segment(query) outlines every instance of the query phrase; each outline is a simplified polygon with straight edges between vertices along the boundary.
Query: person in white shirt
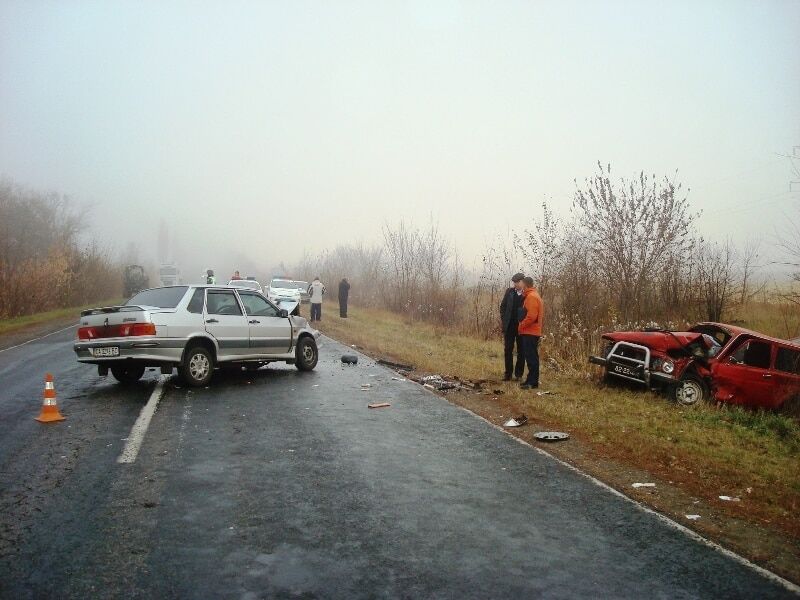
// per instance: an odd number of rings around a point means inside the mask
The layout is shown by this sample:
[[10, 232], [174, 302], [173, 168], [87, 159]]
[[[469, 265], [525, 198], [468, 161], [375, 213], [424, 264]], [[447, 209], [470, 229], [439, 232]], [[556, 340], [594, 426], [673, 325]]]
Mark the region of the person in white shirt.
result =
[[312, 322], [321, 320], [323, 295], [325, 294], [326, 289], [319, 277], [315, 277], [315, 278], [307, 290], [310, 297], [311, 321]]

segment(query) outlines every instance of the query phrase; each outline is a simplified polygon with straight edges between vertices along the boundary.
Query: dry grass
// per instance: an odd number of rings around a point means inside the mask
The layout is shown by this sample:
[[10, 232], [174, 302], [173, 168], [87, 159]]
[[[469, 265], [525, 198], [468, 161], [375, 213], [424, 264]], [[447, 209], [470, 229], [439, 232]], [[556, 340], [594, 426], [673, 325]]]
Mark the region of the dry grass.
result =
[[[800, 468], [800, 428], [797, 422], [781, 415], [706, 405], [688, 408], [675, 405], [659, 394], [621, 387], [606, 387], [585, 376], [555, 372], [543, 367], [541, 386], [555, 394], [541, 397], [520, 390], [515, 384], [498, 383], [491, 387], [504, 390], [503, 401], [520, 407], [543, 422], [562, 428], [590, 446], [597, 454], [648, 472], [681, 486], [688, 493], [720, 505], [717, 495], [739, 496], [747, 500], [724, 508], [739, 518], [779, 530], [795, 538], [800, 537]], [[441, 327], [407, 320], [383, 310], [353, 308], [347, 321], [329, 312], [319, 329], [340, 340], [363, 347], [369, 353], [416, 365], [417, 370], [475, 380], [482, 379], [499, 380], [503, 373], [501, 340], [485, 341], [453, 333]], [[547, 357], [548, 350], [546, 342], [542, 349], [543, 358]]]
[[54, 321], [58, 321], [72, 317], [77, 324], [79, 314], [81, 310], [98, 306], [107, 306], [119, 304], [122, 300], [117, 299], [103, 302], [92, 303], [91, 305], [65, 308], [23, 316], [7, 319], [0, 320], [0, 335], [3, 335], [20, 331], [30, 327]]

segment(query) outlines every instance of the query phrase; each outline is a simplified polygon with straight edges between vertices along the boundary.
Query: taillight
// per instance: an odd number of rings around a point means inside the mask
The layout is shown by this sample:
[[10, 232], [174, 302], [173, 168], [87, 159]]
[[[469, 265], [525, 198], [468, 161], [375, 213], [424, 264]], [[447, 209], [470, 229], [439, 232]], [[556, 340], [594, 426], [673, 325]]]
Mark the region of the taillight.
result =
[[131, 326], [131, 331], [128, 335], [135, 336], [156, 335], [156, 328], [155, 324], [151, 323], [136, 323]]
[[139, 336], [156, 336], [156, 326], [152, 323], [130, 323], [130, 324], [82, 327], [78, 329], [78, 340], [91, 340], [103, 338], [109, 338]]

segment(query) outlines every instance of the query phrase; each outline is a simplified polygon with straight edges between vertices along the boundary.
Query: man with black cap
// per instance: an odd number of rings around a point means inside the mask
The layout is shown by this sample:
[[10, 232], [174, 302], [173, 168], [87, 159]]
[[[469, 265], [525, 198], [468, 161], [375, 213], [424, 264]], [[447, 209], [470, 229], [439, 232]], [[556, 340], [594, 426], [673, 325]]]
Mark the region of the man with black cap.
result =
[[[518, 379], [522, 377], [525, 365], [524, 356], [518, 331], [519, 315], [519, 310], [522, 306], [522, 293], [524, 273], [517, 273], [511, 278], [512, 284], [505, 293], [500, 305], [500, 313], [504, 337], [505, 371], [504, 380], [511, 380], [513, 371], [514, 378]], [[514, 348], [516, 344], [517, 355], [516, 366], [514, 362]]]

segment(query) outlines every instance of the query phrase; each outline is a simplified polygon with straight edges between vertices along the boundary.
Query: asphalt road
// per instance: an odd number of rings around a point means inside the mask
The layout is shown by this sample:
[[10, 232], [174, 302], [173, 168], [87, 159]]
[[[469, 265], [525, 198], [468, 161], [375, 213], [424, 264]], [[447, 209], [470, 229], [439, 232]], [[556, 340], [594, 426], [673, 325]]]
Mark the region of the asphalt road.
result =
[[[363, 358], [355, 368], [340, 365], [343, 345], [323, 339], [317, 371], [302, 375], [292, 367], [272, 366], [257, 373], [220, 376], [207, 389], [191, 390], [170, 379], [134, 464], [116, 463], [133, 425], [156, 385], [155, 371], [138, 385], [127, 389], [75, 362], [71, 348], [72, 330], [0, 353], [0, 598], [72, 597], [186, 598], [796, 598], [789, 590], [733, 559], [689, 537], [555, 461], [536, 452], [466, 412]], [[36, 422], [46, 371], [54, 373], [59, 404], [68, 421], [45, 426]], [[391, 402], [390, 408], [367, 410], [367, 402]]]

